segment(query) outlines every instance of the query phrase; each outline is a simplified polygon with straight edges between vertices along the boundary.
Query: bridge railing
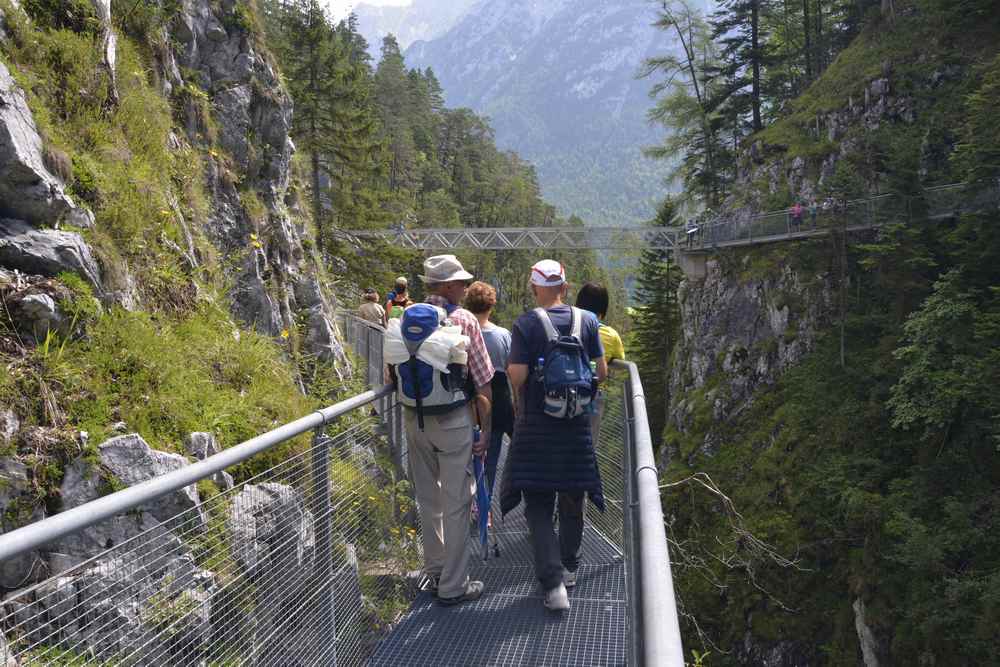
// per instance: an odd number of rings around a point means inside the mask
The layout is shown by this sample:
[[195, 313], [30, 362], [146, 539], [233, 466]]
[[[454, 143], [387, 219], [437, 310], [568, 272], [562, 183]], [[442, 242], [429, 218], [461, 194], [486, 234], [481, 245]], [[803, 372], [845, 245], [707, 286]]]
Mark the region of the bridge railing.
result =
[[800, 217], [794, 217], [791, 208], [757, 214], [747, 219], [717, 218], [682, 231], [677, 245], [680, 250], [698, 250], [729, 245], [740, 245], [805, 236], [834, 229], [855, 230], [876, 227], [894, 222], [907, 222], [914, 219], [938, 219], [1000, 207], [1000, 179], [988, 179], [969, 183], [960, 183], [926, 188], [917, 196], [905, 196], [897, 194], [885, 194], [854, 200], [837, 202], [830, 200], [818, 204], [814, 207], [804, 206]]
[[[199, 461], [91, 501], [0, 536], [0, 562], [31, 557], [48, 578], [22, 589], [6, 592], [0, 602], [0, 665], [79, 665], [360, 665], [365, 661], [380, 633], [412, 600], [405, 573], [420, 567], [419, 534], [413, 504], [386, 455], [395, 414], [389, 389], [370, 390]], [[93, 497], [121, 485], [101, 464], [82, 459], [68, 468], [63, 484], [64, 502], [76, 497]], [[111, 442], [119, 456], [170, 459], [127, 436]]]

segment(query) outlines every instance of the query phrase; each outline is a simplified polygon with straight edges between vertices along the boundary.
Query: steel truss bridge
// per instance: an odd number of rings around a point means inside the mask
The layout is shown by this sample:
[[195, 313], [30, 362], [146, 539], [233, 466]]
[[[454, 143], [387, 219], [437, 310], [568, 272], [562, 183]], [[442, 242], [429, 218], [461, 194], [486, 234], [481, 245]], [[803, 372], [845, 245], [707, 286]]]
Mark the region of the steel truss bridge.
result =
[[807, 207], [799, 219], [794, 219], [790, 208], [743, 216], [720, 216], [672, 227], [616, 227], [448, 228], [408, 229], [402, 226], [393, 229], [342, 231], [361, 241], [377, 240], [407, 248], [427, 251], [460, 250], [607, 249], [659, 249], [688, 255], [710, 253], [723, 248], [749, 246], [819, 237], [836, 231], [851, 232], [875, 229], [891, 223], [947, 220], [962, 214], [997, 209], [1000, 205], [1000, 179], [928, 187], [917, 196], [886, 194], [817, 206], [811, 212]]

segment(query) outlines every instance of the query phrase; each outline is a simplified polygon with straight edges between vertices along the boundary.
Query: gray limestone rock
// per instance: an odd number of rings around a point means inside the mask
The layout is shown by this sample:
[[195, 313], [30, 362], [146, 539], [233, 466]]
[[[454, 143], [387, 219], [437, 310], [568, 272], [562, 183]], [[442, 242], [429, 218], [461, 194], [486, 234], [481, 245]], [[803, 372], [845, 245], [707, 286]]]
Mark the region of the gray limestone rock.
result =
[[61, 329], [65, 322], [65, 316], [50, 295], [44, 293], [28, 294], [15, 303], [11, 309], [15, 320], [20, 330], [27, 332], [37, 340], [43, 340], [50, 330], [55, 331]]
[[16, 413], [9, 409], [5, 408], [0, 410], [0, 446], [5, 448], [12, 443], [20, 427], [20, 421]]
[[[186, 437], [184, 441], [185, 447], [189, 454], [197, 460], [203, 460], [218, 453], [220, 449], [213, 434], [205, 432], [193, 432]], [[224, 470], [211, 477], [211, 481], [222, 491], [232, 490], [234, 484], [232, 476]]]
[[65, 223], [81, 229], [93, 229], [95, 226], [95, 217], [92, 211], [85, 207], [78, 207], [67, 212], [63, 220]]
[[[163, 562], [163, 554], [184, 554], [187, 548], [177, 535], [202, 534], [207, 522], [196, 487], [191, 485], [152, 501], [133, 510], [61, 539], [51, 547], [52, 551], [63, 555], [71, 561], [80, 562], [106, 549], [114, 548], [142, 532], [150, 531], [140, 542], [139, 553]], [[189, 464], [183, 456], [151, 449], [138, 434], [129, 434], [112, 438], [98, 446], [99, 467], [81, 458], [72, 462], [66, 469], [61, 488], [63, 509], [80, 506], [103, 495], [114, 484], [134, 485]]]
[[185, 448], [191, 456], [198, 460], [203, 460], [219, 452], [219, 449], [215, 437], [212, 433], [204, 432], [191, 432], [184, 440]]
[[73, 272], [89, 282], [98, 294], [103, 294], [99, 269], [88, 246], [79, 234], [48, 229], [36, 229], [21, 220], [0, 219], [0, 265], [17, 269], [26, 273], [53, 276], [64, 271]]
[[53, 224], [66, 212], [74, 207], [72, 200], [64, 192], [62, 182], [47, 167], [44, 160], [44, 147], [25, 97], [24, 93], [17, 85], [6, 66], [0, 61], [0, 216], [11, 217], [27, 221], [34, 225]]
[[310, 589], [315, 544], [313, 516], [305, 507], [300, 492], [289, 486], [271, 482], [258, 485], [246, 485], [234, 498], [229, 508], [226, 524], [233, 556], [242, 572], [255, 583], [258, 599], [267, 600], [267, 604], [258, 606], [253, 628], [260, 635], [276, 639], [265, 647], [267, 664], [300, 664], [288, 657], [296, 653], [298, 627], [288, 624], [294, 610], [300, 608], [300, 597]]
[[868, 624], [866, 617], [866, 607], [862, 598], [856, 598], [852, 605], [855, 619], [855, 626], [862, 654], [863, 664], [867, 667], [879, 667], [880, 662], [879, 659], [880, 648], [879, 643], [874, 633]]
[[231, 541], [233, 555], [242, 570], [255, 578], [276, 570], [292, 589], [294, 581], [308, 573], [312, 566], [314, 539], [312, 515], [305, 507], [300, 493], [291, 486], [274, 483], [248, 484], [235, 496], [229, 509], [226, 525]]
[[[833, 290], [828, 275], [801, 275], [788, 266], [761, 278], [749, 280], [740, 277], [740, 267], [729, 262], [708, 262], [707, 277], [700, 281], [684, 281], [680, 291], [682, 333], [670, 382], [670, 395], [674, 398], [668, 414], [669, 422], [681, 431], [687, 431], [697, 407], [691, 403], [694, 392], [706, 386], [713, 377], [722, 379], [720, 391], [708, 393], [701, 398], [711, 408], [714, 423], [721, 426], [751, 406], [758, 390], [774, 384], [785, 371], [795, 365], [813, 348], [818, 332], [828, 320], [833, 309]], [[707, 455], [715, 455], [720, 444], [711, 428], [700, 451]]]
[[[0, 533], [7, 532], [27, 524], [44, 518], [44, 508], [35, 491], [26, 466], [13, 457], [2, 457], [0, 461], [0, 528]], [[47, 568], [38, 551], [31, 551], [0, 562], [0, 586], [10, 589], [22, 587], [40, 580], [47, 576]]]

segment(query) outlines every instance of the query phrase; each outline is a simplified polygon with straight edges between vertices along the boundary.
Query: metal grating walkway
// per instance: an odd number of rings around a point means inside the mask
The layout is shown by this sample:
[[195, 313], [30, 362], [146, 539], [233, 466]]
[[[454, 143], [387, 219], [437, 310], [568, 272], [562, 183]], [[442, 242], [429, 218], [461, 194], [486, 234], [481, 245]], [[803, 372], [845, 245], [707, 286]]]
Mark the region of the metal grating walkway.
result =
[[[533, 556], [526, 523], [520, 507], [495, 529], [501, 551], [500, 557], [482, 561], [478, 541], [469, 540], [473, 552], [471, 577], [485, 582], [485, 592], [480, 600], [451, 607], [438, 606], [430, 595], [422, 592], [392, 632], [380, 644], [368, 665], [422, 667], [499, 665], [564, 666], [617, 666], [626, 664], [626, 620], [625, 567], [622, 554], [589, 524], [585, 527], [577, 586], [570, 590], [571, 610], [560, 614], [543, 608], [543, 593], [534, 575]], [[499, 517], [499, 505], [494, 497], [494, 517]], [[590, 505], [588, 513], [598, 511]]]

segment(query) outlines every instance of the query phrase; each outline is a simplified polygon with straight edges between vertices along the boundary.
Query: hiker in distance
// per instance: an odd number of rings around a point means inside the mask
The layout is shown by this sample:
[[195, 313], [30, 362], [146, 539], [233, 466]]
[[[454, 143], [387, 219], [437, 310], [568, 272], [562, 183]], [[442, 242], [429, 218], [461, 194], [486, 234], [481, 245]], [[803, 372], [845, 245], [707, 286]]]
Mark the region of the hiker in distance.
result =
[[[575, 586], [582, 542], [585, 494], [603, 512], [604, 498], [591, 433], [591, 418], [597, 383], [605, 380], [608, 371], [595, 315], [563, 303], [567, 289], [565, 269], [559, 262], [548, 259], [537, 262], [531, 269], [530, 286], [538, 307], [521, 315], [513, 325], [508, 375], [515, 397], [516, 420], [502, 490], [501, 508], [504, 516], [523, 501], [533, 547], [536, 575], [545, 593], [544, 606], [555, 611], [570, 608], [567, 587]], [[558, 498], [559, 536], [555, 532], [553, 524], [554, 505]]]
[[[484, 590], [483, 582], [469, 580], [468, 526], [473, 489], [471, 456], [483, 454], [490, 439], [489, 410], [494, 371], [476, 316], [459, 306], [473, 277], [452, 254], [429, 257], [423, 264], [424, 274], [420, 276], [428, 294], [426, 302], [407, 306], [399, 319], [389, 318], [384, 352], [390, 378], [396, 385], [398, 398], [402, 404], [415, 495], [420, 506], [425, 586], [445, 606], [478, 599]], [[474, 427], [482, 430], [474, 444]]]

